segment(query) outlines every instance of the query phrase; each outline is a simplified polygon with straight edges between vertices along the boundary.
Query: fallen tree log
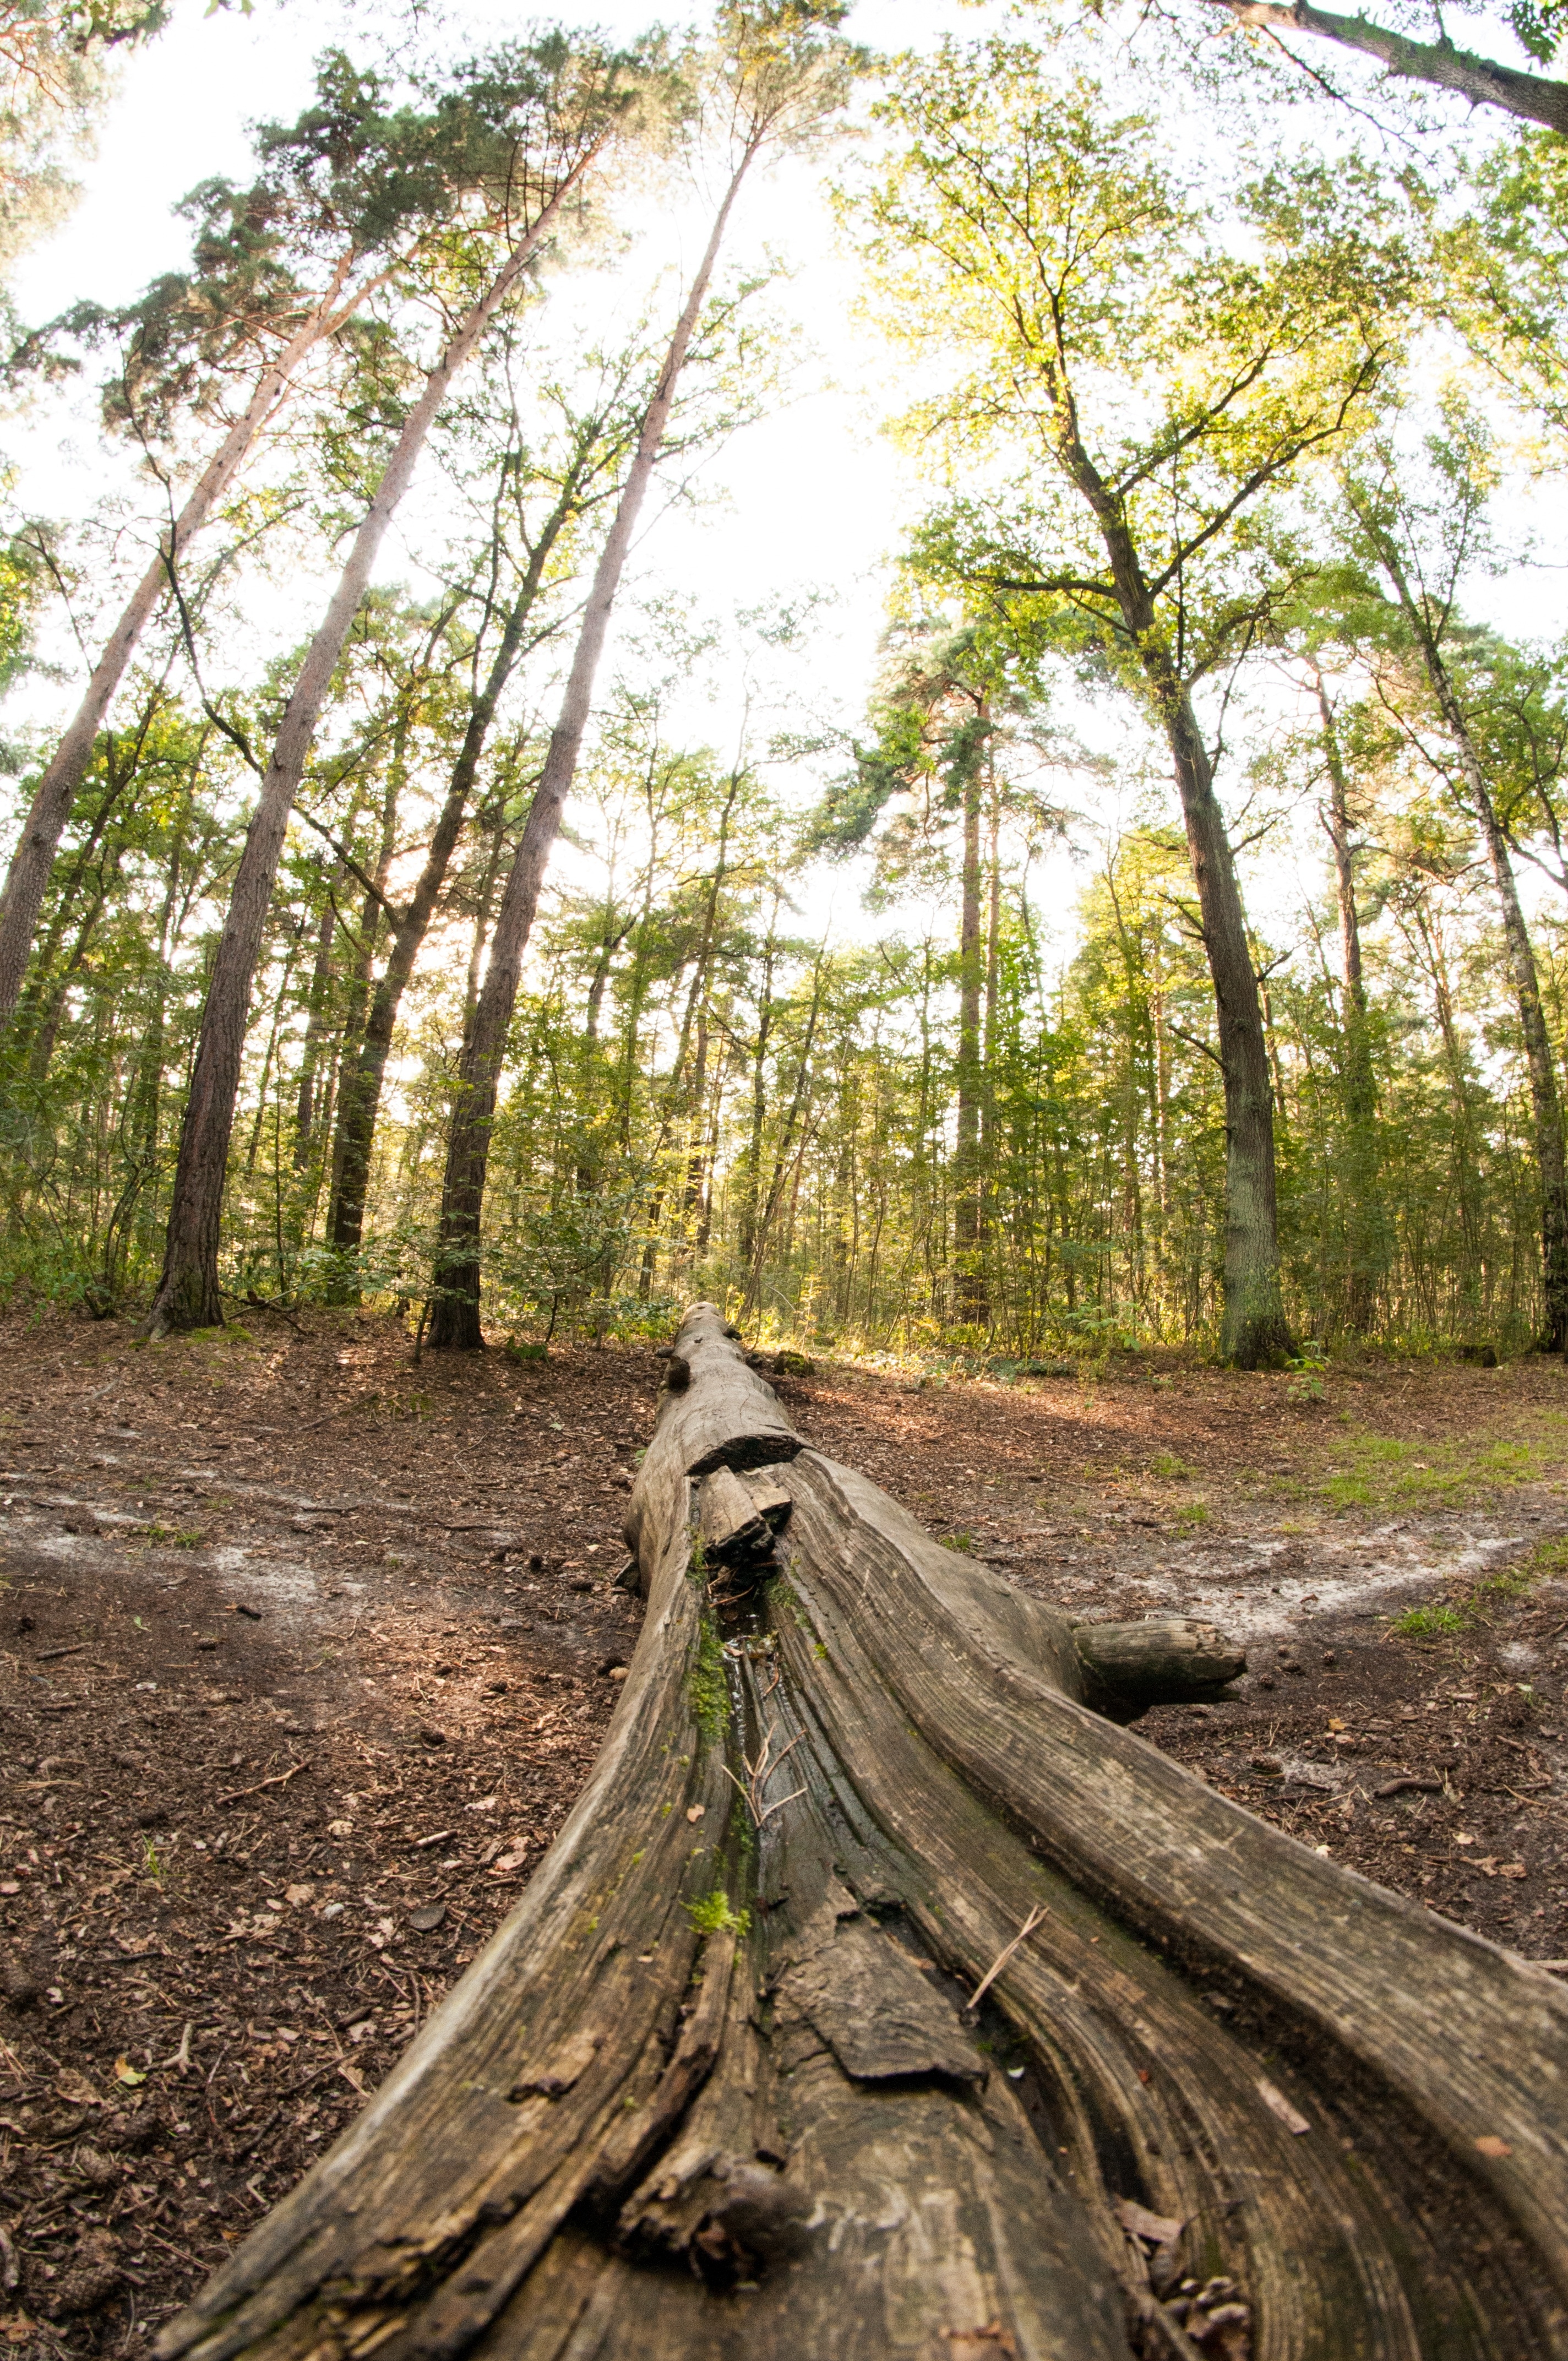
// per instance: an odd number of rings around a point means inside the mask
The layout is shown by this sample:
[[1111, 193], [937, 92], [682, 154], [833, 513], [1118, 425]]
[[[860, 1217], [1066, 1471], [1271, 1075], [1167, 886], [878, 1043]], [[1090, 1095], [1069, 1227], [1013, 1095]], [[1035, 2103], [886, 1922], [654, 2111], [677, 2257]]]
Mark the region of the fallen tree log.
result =
[[[521, 1903], [354, 2125], [160, 2338], [162, 2355], [392, 2361], [477, 2352], [517, 2361], [1124, 2361], [1129, 2355], [1215, 2361], [1563, 2361], [1568, 2353], [1568, 2000], [1545, 1973], [1319, 1857], [1219, 1795], [1089, 1701], [1130, 1717], [1162, 1676], [1207, 1687], [1231, 1657], [1208, 1628], [1144, 1642], [1080, 1628], [940, 1545], [876, 1486], [806, 1449], [710, 1306], [685, 1320], [627, 1521], [648, 1613], [620, 1708], [583, 1796]], [[709, 1568], [700, 1533], [700, 1481], [718, 1468], [757, 1481], [751, 1506], [778, 1538]]]

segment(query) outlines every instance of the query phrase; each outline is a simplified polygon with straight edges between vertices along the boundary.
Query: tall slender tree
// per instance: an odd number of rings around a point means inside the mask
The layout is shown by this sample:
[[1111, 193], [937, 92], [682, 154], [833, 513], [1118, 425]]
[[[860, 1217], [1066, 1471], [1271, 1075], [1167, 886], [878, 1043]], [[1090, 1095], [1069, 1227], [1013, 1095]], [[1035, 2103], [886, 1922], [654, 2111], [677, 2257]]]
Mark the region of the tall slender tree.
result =
[[1486, 437], [1461, 415], [1448, 434], [1428, 441], [1430, 499], [1407, 487], [1398, 453], [1385, 443], [1376, 467], [1347, 478], [1347, 500], [1364, 551], [1384, 577], [1452, 754], [1459, 796], [1479, 829], [1496, 895], [1530, 1090], [1541, 1218], [1544, 1350], [1568, 1350], [1568, 1152], [1558, 1076], [1536, 956], [1514, 868], [1502, 799], [1483, 759], [1483, 731], [1465, 695], [1464, 645], [1454, 608], [1461, 577], [1485, 553]]
[[501, 897], [483, 987], [466, 1034], [458, 1070], [445, 1168], [429, 1338], [431, 1345], [476, 1349], [483, 1344], [479, 1310], [480, 1236], [490, 1137], [506, 1040], [543, 875], [575, 777], [600, 657], [634, 533], [665, 438], [675, 398], [735, 203], [749, 171], [765, 151], [812, 140], [842, 105], [851, 55], [833, 34], [846, 12], [838, 0], [740, 0], [719, 10], [718, 49], [710, 66], [706, 109], [711, 129], [715, 115], [729, 150], [729, 175], [705, 248], [669, 345], [597, 566], [543, 768]]
[[[1210, 215], [1150, 159], [1150, 124], [1113, 114], [1101, 89], [1026, 45], [992, 40], [901, 64], [883, 108], [897, 144], [868, 208], [891, 330], [973, 357], [972, 374], [911, 422], [946, 438], [956, 491], [918, 536], [913, 564], [923, 577], [1007, 618], [1022, 641], [1101, 664], [1138, 697], [1166, 742], [1179, 795], [1216, 1006], [1228, 1136], [1223, 1356], [1245, 1367], [1278, 1362], [1291, 1345], [1280, 1283], [1272, 1076], [1254, 955], [1196, 686], [1249, 645], [1291, 577], [1290, 564], [1270, 563], [1263, 502], [1310, 455], [1332, 452], [1359, 423], [1387, 360], [1389, 328], [1368, 324], [1398, 309], [1402, 270], [1379, 249], [1376, 196], [1354, 229], [1355, 178], [1284, 170], [1242, 196], [1234, 227], [1255, 245], [1245, 261], [1215, 238]], [[1026, 486], [1015, 499], [985, 497], [986, 462], [1000, 447]]]
[[[496, 588], [498, 577], [512, 563], [502, 505], [521, 504], [524, 491], [523, 455], [515, 444], [501, 455], [485, 614], [471, 654], [471, 684], [466, 721], [422, 865], [406, 902], [391, 914], [388, 960], [375, 987], [356, 1058], [341, 1091], [328, 1237], [336, 1250], [349, 1253], [361, 1244], [367, 1191], [382, 1087], [401, 1002], [433, 919], [472, 801], [500, 699], [521, 659], [553, 626], [536, 612], [562, 546], [586, 514], [614, 494], [620, 462], [636, 423], [623, 401], [628, 368], [610, 371], [600, 390], [604, 405], [567, 418], [565, 445], [547, 480], [551, 504], [538, 520], [519, 519], [522, 547], [510, 598]], [[485, 626], [499, 619], [500, 628], [487, 664], [484, 661]]]
[[214, 1324], [221, 1320], [218, 1255], [225, 1175], [254, 971], [286, 829], [324, 700], [389, 522], [410, 482], [429, 431], [454, 379], [626, 119], [630, 85], [625, 60], [552, 43], [514, 62], [513, 115], [491, 160], [489, 234], [502, 242], [500, 268], [485, 268], [479, 292], [467, 302], [410, 411], [357, 532], [331, 601], [297, 676], [258, 795], [212, 973], [181, 1140], [162, 1275], [148, 1319], [151, 1333]]
[[60, 336], [121, 345], [121, 359], [104, 391], [105, 418], [138, 440], [168, 486], [170, 480], [157, 446], [188, 412], [222, 412], [236, 381], [243, 389], [237, 412], [178, 508], [158, 532], [154, 554], [109, 633], [78, 706], [38, 781], [0, 895], [0, 1035], [16, 1012], [52, 862], [108, 709], [149, 620], [177, 581], [187, 555], [268, 426], [293, 393], [309, 356], [341, 333], [389, 276], [392, 264], [444, 225], [472, 187], [481, 160], [471, 91], [424, 110], [386, 111], [379, 85], [334, 55], [322, 66], [315, 102], [293, 126], [263, 128], [264, 175], [243, 192], [221, 181], [203, 184], [185, 203], [198, 223], [192, 271], [162, 276], [137, 302], [115, 313], [83, 304], [26, 341], [13, 367], [60, 367]]

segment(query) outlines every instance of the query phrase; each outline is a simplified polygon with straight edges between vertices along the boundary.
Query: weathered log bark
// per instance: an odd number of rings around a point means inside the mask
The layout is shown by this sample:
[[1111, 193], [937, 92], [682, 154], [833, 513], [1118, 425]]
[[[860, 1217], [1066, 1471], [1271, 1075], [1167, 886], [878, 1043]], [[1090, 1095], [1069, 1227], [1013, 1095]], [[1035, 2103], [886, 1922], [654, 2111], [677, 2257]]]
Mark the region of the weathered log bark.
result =
[[[521, 1904], [356, 2125], [161, 2338], [164, 2356], [508, 2356], [508, 2361], [998, 2361], [1246, 2354], [1261, 2361], [1525, 2361], [1568, 2355], [1568, 2000], [1542, 1971], [1305, 1850], [1085, 1705], [1084, 1632], [933, 1540], [877, 1487], [803, 1446], [708, 1305], [683, 1326], [684, 1388], [668, 1389], [627, 1517], [649, 1611], [620, 1707], [584, 1795]], [[694, 1479], [761, 1466], [791, 1503], [778, 1571], [722, 1621], [693, 1558]]]

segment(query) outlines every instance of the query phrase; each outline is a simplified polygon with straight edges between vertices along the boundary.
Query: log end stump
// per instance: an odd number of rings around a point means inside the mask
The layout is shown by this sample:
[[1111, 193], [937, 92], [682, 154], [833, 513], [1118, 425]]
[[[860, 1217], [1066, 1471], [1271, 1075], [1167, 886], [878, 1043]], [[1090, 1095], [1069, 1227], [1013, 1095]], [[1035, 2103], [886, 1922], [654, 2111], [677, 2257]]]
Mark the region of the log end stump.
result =
[[1210, 1621], [1199, 1619], [1150, 1617], [1133, 1622], [1080, 1623], [1072, 1626], [1072, 1635], [1083, 1672], [1085, 1702], [1114, 1720], [1128, 1723], [1157, 1704], [1210, 1702], [1228, 1695], [1229, 1686], [1246, 1670], [1246, 1653]]
[[937, 1543], [874, 1484], [807, 1448], [711, 1305], [686, 1314], [627, 1520], [646, 1621], [613, 1723], [581, 1798], [521, 1902], [356, 2123], [159, 2338], [164, 2357], [405, 2361], [475, 2353], [519, 2361], [1568, 2361], [1568, 2000], [1545, 1973], [1314, 1854], [1212, 1791], [1122, 1725], [1172, 1680], [1214, 1694], [1240, 1661], [1212, 1627], [1190, 1620], [1079, 1627]]

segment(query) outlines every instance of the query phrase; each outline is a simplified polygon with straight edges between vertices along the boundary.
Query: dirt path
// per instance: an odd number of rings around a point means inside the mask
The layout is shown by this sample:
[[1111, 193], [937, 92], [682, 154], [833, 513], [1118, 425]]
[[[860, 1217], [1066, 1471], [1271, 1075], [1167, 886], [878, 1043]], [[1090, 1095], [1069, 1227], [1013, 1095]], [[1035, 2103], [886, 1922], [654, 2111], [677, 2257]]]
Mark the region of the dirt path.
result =
[[[541, 1364], [425, 1358], [391, 1321], [311, 1313], [297, 1330], [258, 1314], [251, 1331], [140, 1349], [122, 1331], [71, 1323], [0, 1326], [0, 2329], [16, 2354], [132, 2352], [334, 2135], [509, 1906], [573, 1804], [636, 1636], [637, 1610], [610, 1587], [631, 1465], [651, 1427], [659, 1367], [649, 1351], [578, 1349]], [[1102, 1379], [924, 1387], [835, 1366], [780, 1386], [810, 1439], [883, 1482], [941, 1534], [1086, 1617], [1201, 1610], [1246, 1636], [1253, 1666], [1232, 1703], [1151, 1714], [1141, 1728], [1228, 1793], [1340, 1859], [1537, 1958], [1568, 1956], [1563, 1693], [1568, 1643], [1568, 1386], [1557, 1367], [1405, 1370], [1309, 1384], [1125, 1367]]]

